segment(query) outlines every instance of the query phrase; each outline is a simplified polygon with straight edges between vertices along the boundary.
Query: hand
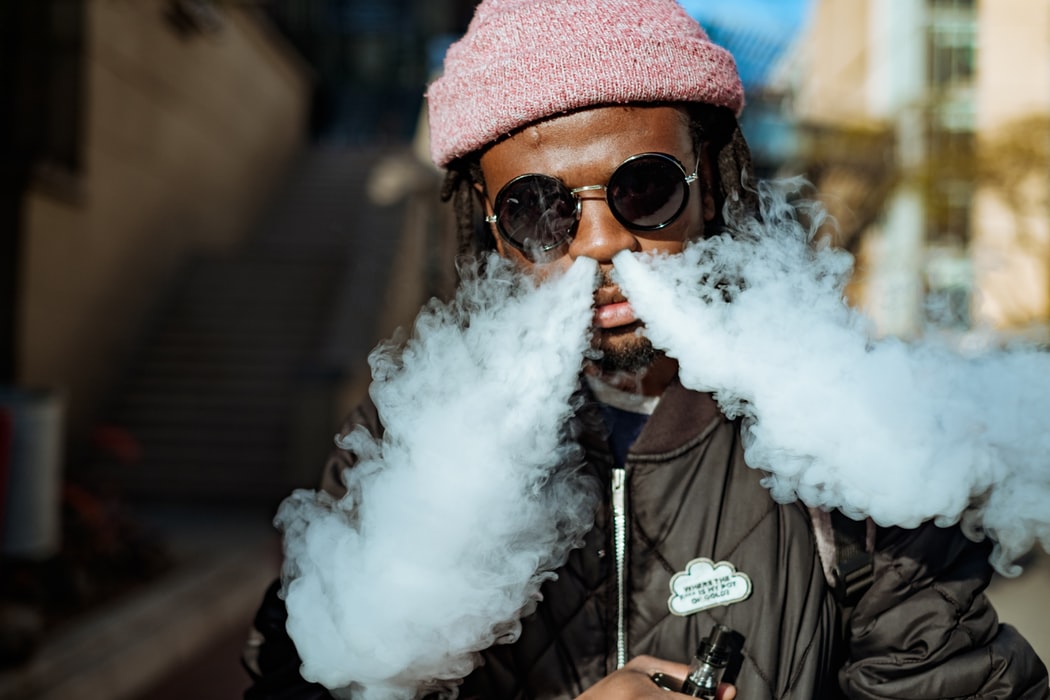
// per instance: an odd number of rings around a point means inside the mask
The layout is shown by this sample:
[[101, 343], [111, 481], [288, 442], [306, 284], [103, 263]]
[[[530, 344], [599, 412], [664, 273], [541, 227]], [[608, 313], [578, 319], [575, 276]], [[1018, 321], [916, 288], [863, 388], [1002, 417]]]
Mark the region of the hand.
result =
[[[576, 700], [670, 700], [676, 696], [682, 698], [687, 696], [671, 692], [655, 684], [650, 676], [656, 672], [683, 680], [689, 670], [687, 665], [648, 656], [640, 656], [631, 660], [622, 668], [604, 678], [579, 696]], [[735, 687], [729, 684], [722, 684], [718, 691], [718, 700], [734, 700], [736, 693]]]

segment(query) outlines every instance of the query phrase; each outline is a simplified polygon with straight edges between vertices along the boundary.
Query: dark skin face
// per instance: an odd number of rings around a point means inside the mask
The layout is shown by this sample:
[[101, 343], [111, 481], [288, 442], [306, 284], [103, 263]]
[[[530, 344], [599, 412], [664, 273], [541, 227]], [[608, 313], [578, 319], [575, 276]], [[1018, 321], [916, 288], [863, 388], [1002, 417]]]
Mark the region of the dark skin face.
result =
[[[479, 191], [486, 201], [487, 214], [492, 215], [492, 199], [506, 182], [525, 173], [543, 173], [559, 178], [570, 188], [607, 183], [614, 170], [631, 155], [657, 151], [676, 157], [689, 172], [698, 159], [685, 110], [667, 106], [618, 106], [596, 108], [554, 118], [526, 128], [492, 147], [480, 159], [488, 192]], [[499, 253], [537, 275], [567, 268], [579, 256], [595, 259], [605, 274], [612, 269], [612, 257], [620, 251], [678, 253], [689, 240], [700, 236], [705, 225], [716, 213], [707, 158], [700, 158], [699, 181], [691, 184], [688, 205], [677, 221], [660, 231], [640, 232], [626, 228], [611, 214], [603, 191], [582, 192], [581, 216], [574, 240], [560, 251], [561, 256], [543, 263], [532, 263], [523, 253], [503, 240], [493, 224], [491, 230]], [[612, 363], [628, 365], [636, 359], [645, 357], [645, 365], [627, 373], [600, 364], [587, 369], [625, 390], [659, 395], [678, 370], [673, 360], [651, 350], [642, 325], [624, 295], [606, 274], [595, 294], [594, 332], [596, 345]], [[657, 671], [682, 680], [689, 670], [684, 664], [640, 655], [586, 691], [578, 700], [664, 700], [670, 695], [649, 678]], [[719, 689], [718, 700], [734, 700], [734, 688], [724, 683]]]
[[[563, 181], [569, 188], [607, 183], [614, 170], [630, 156], [648, 152], [666, 153], [678, 159], [690, 173], [698, 158], [685, 111], [673, 106], [614, 106], [596, 108], [559, 116], [526, 128], [492, 147], [480, 158], [487, 190], [484, 194], [487, 214], [492, 214], [492, 200], [503, 185], [515, 177], [528, 173], [549, 174]], [[493, 223], [492, 231], [499, 254], [538, 274], [566, 268], [579, 256], [595, 259], [604, 274], [612, 270], [612, 258], [619, 251], [679, 253], [687, 241], [700, 235], [704, 224], [716, 215], [707, 158], [701, 158], [699, 182], [691, 183], [687, 208], [671, 225], [657, 231], [634, 231], [624, 226], [611, 213], [602, 190], [581, 193], [581, 214], [575, 237], [557, 259], [535, 264], [501, 238]], [[654, 351], [644, 335], [643, 325], [618, 287], [605, 275], [595, 295], [594, 331], [596, 345], [604, 355], [602, 364], [588, 369], [626, 390], [655, 395], [661, 393], [677, 371], [674, 361]]]

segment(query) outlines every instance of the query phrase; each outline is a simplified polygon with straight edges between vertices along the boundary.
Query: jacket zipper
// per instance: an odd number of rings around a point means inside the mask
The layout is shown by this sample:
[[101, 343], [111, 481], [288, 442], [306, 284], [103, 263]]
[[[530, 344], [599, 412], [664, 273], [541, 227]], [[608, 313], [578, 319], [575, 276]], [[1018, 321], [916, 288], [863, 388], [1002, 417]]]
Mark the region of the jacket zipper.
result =
[[625, 469], [617, 467], [612, 470], [612, 493], [614, 550], [617, 592], [616, 623], [616, 668], [620, 669], [626, 664], [627, 658], [626, 601], [626, 486]]

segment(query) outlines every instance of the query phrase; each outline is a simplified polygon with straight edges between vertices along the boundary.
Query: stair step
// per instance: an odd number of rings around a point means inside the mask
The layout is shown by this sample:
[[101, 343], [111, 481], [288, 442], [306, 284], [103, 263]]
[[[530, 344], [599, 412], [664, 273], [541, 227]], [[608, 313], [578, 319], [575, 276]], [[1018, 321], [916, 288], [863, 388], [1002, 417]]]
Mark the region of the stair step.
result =
[[[114, 456], [101, 455], [94, 469], [119, 481], [127, 491], [160, 498], [178, 494], [215, 498], [268, 497], [288, 487], [291, 472], [304, 473], [292, 450], [311, 450], [295, 443], [313, 439], [302, 435], [319, 392], [334, 391], [335, 373], [321, 362], [349, 366], [330, 346], [337, 323], [341, 348], [356, 355], [372, 349], [373, 341], [357, 342], [374, 331], [401, 230], [403, 206], [379, 207], [368, 201], [365, 186], [374, 163], [385, 153], [378, 149], [306, 154], [262, 219], [246, 248], [223, 255], [190, 260], [146, 337], [103, 421], [126, 429], [142, 446], [142, 463], [129, 467], [112, 463]], [[325, 451], [326, 430], [321, 426], [309, 461]]]

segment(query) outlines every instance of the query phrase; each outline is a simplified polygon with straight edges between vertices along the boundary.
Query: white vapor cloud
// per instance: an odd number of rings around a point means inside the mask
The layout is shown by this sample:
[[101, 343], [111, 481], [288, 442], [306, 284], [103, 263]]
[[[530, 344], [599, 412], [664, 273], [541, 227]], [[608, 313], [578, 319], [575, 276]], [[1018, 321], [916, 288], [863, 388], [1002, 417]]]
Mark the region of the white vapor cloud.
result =
[[838, 509], [855, 518], [870, 516], [880, 525], [916, 526], [931, 519], [944, 526], [959, 522], [973, 540], [989, 534], [996, 542], [991, 561], [1006, 576], [1020, 573], [1014, 562], [1038, 543], [1050, 548], [1050, 354], [1031, 347], [963, 354], [933, 341], [906, 342], [895, 338], [874, 339], [868, 321], [845, 303], [842, 291], [853, 261], [847, 253], [810, 243], [810, 229], [800, 224], [781, 184], [761, 186], [762, 220], [738, 223], [735, 232], [692, 243], [682, 255], [657, 257], [620, 253], [614, 260], [614, 276], [646, 325], [645, 334], [679, 362], [681, 382], [689, 388], [712, 392], [728, 416], [744, 416], [746, 455], [749, 465], [768, 473], [763, 482], [780, 503], [800, 499], [809, 506]]
[[283, 593], [289, 613], [288, 630], [302, 659], [301, 675], [334, 690], [338, 697], [391, 700], [415, 698], [468, 674], [480, 649], [517, 639], [520, 617], [535, 604], [540, 587], [591, 526], [597, 501], [595, 485], [579, 472], [583, 454], [567, 433], [583, 359], [588, 352], [596, 267], [592, 260], [581, 260], [565, 274], [537, 284], [494, 256], [484, 272], [469, 274], [451, 304], [432, 302], [419, 316], [410, 340], [379, 346], [370, 357], [374, 380], [370, 392], [387, 432], [378, 440], [359, 427], [342, 444], [360, 457], [357, 465], [344, 473], [348, 494], [339, 501], [322, 492], [298, 491], [282, 503], [275, 521], [284, 532], [285, 558]]

